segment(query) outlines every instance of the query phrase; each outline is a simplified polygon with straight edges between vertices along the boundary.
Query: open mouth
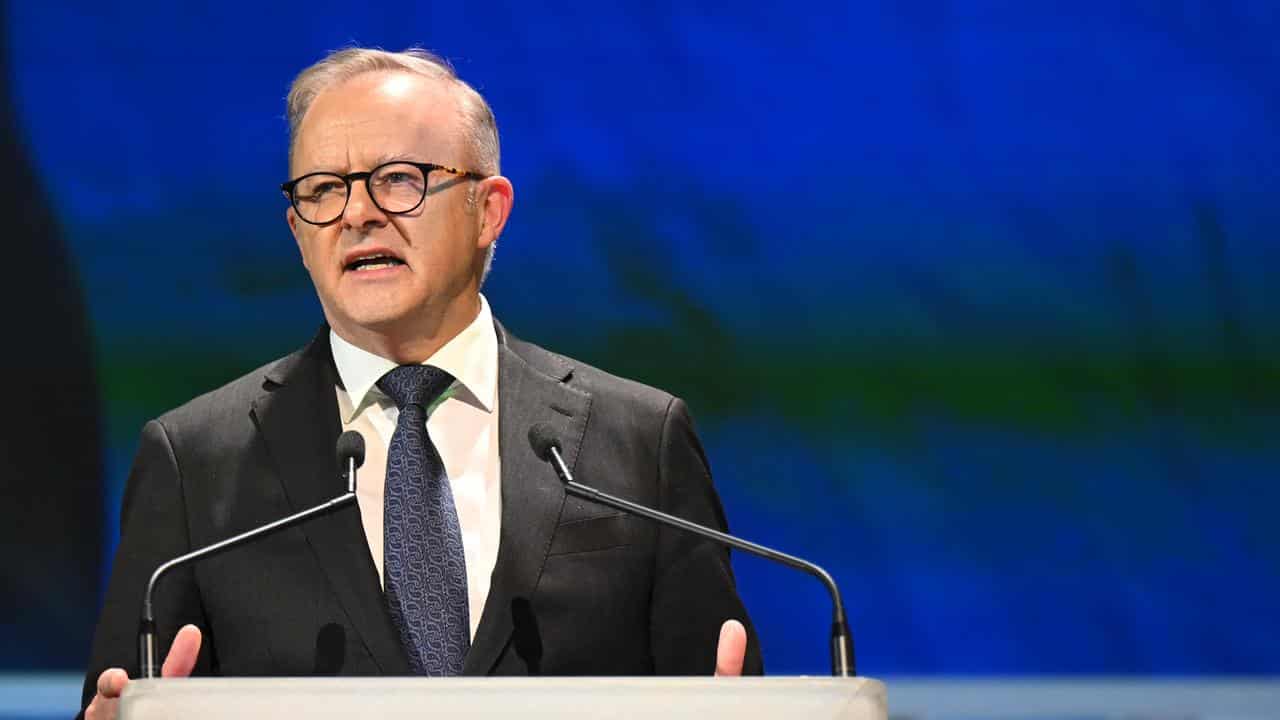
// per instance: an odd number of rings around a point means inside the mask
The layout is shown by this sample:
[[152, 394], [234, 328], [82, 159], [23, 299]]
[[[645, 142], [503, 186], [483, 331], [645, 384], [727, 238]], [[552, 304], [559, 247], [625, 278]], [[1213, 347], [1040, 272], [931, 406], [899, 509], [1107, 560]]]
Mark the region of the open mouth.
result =
[[405, 265], [405, 262], [393, 256], [382, 254], [377, 254], [358, 258], [352, 261], [345, 266], [346, 271], [360, 272], [364, 272]]

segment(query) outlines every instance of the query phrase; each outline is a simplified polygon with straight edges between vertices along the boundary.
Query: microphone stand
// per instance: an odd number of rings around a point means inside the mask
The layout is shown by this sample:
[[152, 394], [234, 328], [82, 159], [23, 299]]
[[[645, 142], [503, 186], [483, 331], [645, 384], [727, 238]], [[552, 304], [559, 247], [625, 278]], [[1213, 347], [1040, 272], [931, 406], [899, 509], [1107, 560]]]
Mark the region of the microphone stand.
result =
[[155, 678], [159, 676], [157, 668], [155, 643], [156, 627], [153, 608], [153, 597], [156, 584], [169, 571], [200, 559], [211, 557], [255, 539], [344, 507], [356, 503], [356, 469], [363, 460], [363, 446], [359, 458], [349, 456], [347, 472], [347, 492], [321, 504], [183, 555], [162, 564], [152, 573], [145, 592], [138, 636], [140, 673], [142, 678]]
[[834, 580], [828, 572], [814, 563], [645, 506], [575, 482], [555, 444], [547, 448], [550, 458], [568, 493], [572, 495], [644, 517], [662, 524], [673, 526], [730, 547], [780, 563], [805, 572], [819, 579], [829, 592], [833, 605], [833, 619], [830, 638], [832, 677], [855, 677], [854, 647], [840, 592]]

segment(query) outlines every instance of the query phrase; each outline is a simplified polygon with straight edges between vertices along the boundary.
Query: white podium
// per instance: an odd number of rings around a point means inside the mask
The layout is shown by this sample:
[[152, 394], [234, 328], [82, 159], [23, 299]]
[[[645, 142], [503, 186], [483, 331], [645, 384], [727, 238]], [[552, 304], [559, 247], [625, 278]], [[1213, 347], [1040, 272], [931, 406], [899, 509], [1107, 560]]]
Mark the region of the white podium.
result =
[[611, 720], [691, 719], [887, 720], [887, 705], [885, 684], [869, 678], [767, 677], [763, 678], [657, 678], [263, 678], [134, 680], [127, 685], [122, 700], [120, 720], [225, 720], [349, 719], [495, 718], [529, 720], [572, 720], [578, 718], [607, 718]]

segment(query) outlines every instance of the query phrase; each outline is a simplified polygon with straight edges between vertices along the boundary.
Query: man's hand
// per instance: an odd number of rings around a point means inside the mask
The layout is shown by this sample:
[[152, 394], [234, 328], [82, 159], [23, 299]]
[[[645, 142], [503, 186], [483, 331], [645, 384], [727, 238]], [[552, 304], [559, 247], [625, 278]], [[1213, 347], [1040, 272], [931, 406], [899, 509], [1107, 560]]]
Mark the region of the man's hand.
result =
[[[115, 720], [118, 710], [119, 698], [129, 680], [125, 671], [119, 668], [109, 668], [100, 675], [97, 681], [97, 693], [85, 712], [85, 720]], [[161, 677], [186, 677], [190, 675], [196, 662], [202, 640], [201, 631], [195, 625], [187, 625], [180, 629], [162, 666]]]
[[726, 620], [721, 627], [718, 643], [715, 676], [741, 676], [743, 667], [747, 641], [746, 631], [742, 623], [736, 620]]

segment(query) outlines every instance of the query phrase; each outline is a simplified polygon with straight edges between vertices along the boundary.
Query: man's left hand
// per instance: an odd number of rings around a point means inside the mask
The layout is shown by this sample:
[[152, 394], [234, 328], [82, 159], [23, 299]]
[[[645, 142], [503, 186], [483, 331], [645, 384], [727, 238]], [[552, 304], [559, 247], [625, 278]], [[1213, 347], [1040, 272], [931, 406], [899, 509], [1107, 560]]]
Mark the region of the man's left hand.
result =
[[745, 629], [741, 622], [734, 620], [728, 620], [723, 623], [720, 631], [717, 650], [715, 676], [741, 676], [743, 668], [747, 642], [747, 637]]

